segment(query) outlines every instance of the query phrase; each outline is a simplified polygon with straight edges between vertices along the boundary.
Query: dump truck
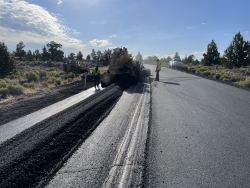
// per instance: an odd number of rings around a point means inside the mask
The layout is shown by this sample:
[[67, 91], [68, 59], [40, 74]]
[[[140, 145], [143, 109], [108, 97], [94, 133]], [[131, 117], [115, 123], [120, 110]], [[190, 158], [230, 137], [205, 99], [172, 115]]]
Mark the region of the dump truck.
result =
[[134, 60], [131, 54], [128, 54], [127, 48], [123, 47], [124, 48], [117, 48], [113, 50], [113, 58], [110, 64], [106, 75], [101, 81], [101, 85], [102, 87], [106, 87], [116, 82], [119, 83], [123, 82], [127, 84], [128, 85], [133, 85], [137, 83], [137, 82], [141, 80], [145, 80], [144, 78], [150, 75], [150, 71], [145, 69], [142, 63], [138, 61]]

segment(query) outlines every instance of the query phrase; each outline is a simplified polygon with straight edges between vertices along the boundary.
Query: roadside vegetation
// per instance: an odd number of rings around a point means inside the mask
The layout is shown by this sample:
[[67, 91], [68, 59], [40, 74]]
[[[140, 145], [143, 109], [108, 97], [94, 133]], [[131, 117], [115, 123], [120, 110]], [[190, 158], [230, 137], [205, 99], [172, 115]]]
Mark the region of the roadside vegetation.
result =
[[21, 40], [16, 46], [16, 50], [11, 53], [9, 52], [7, 47], [4, 42], [0, 42], [0, 64], [0, 98], [6, 99], [10, 96], [28, 93], [33, 93], [43, 89], [54, 87], [71, 83], [77, 81], [81, 81], [83, 75], [78, 73], [77, 71], [65, 72], [63, 70], [63, 64], [70, 60], [78, 60], [82, 66], [89, 71], [88, 73], [88, 77], [91, 77], [91, 70], [95, 68], [98, 64], [102, 75], [106, 71], [107, 67], [105, 66], [108, 65], [111, 60], [112, 54], [112, 50], [105, 50], [104, 53], [97, 51], [97, 52], [93, 49], [91, 54], [87, 55], [86, 59], [83, 59], [83, 55], [80, 50], [75, 57], [75, 53], [72, 53], [67, 57], [69, 58], [64, 57], [64, 52], [59, 49], [63, 46], [60, 44], [58, 44], [52, 41], [43, 47], [42, 51], [36, 50], [33, 53], [29, 50], [28, 52], [24, 51], [25, 45]]
[[[214, 78], [214, 68], [216, 64], [216, 79], [222, 80], [226, 82], [232, 82], [242, 86], [250, 88], [250, 41], [245, 41], [243, 37], [239, 32], [234, 36], [232, 41], [224, 52], [222, 57], [218, 51], [218, 49], [216, 44], [213, 39], [212, 42], [208, 44], [206, 53], [203, 53], [203, 58], [200, 60], [195, 59], [194, 55], [185, 56], [185, 58], [181, 59], [177, 51], [172, 59], [169, 55], [167, 58], [161, 58], [162, 66], [170, 67], [173, 68], [192, 73], [202, 75], [209, 77]], [[156, 56], [150, 56], [143, 62], [146, 63], [155, 64], [158, 57]], [[178, 61], [182, 63], [177, 66], [170, 66], [172, 60]]]

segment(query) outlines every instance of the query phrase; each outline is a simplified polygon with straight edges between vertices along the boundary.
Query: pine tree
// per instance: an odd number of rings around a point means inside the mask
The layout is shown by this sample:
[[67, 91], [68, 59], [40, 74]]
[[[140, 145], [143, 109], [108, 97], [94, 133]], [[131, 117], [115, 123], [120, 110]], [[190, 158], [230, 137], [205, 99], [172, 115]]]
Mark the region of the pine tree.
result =
[[37, 61], [38, 57], [39, 59], [41, 55], [38, 49], [36, 51], [35, 49], [35, 52], [33, 52], [34, 59], [35, 57]]
[[181, 59], [178, 52], [176, 52], [174, 57], [173, 58], [173, 59], [177, 59], [180, 60]]
[[27, 53], [27, 61], [34, 61], [34, 58], [30, 49]]
[[16, 54], [15, 55], [21, 59], [23, 58], [21, 57], [25, 57], [26, 53], [26, 52], [23, 50], [25, 46], [21, 40], [16, 46]]
[[97, 57], [96, 53], [94, 49], [92, 49], [92, 51], [91, 56], [94, 61], [95, 59], [96, 61]]
[[82, 60], [83, 59], [83, 55], [81, 51], [80, 50], [77, 54], [77, 60]]
[[72, 60], [74, 60], [75, 56], [75, 54], [74, 53], [70, 53], [69, 57], [68, 58]]
[[48, 53], [46, 47], [44, 46], [42, 50], [42, 60], [45, 61], [49, 60]]
[[16, 73], [17, 71], [16, 63], [15, 63], [14, 59], [13, 59], [8, 51], [7, 45], [6, 47], [4, 43], [5, 42], [0, 42], [0, 77], [6, 77], [4, 76], [9, 75], [13, 73]]
[[213, 64], [215, 65], [220, 64], [220, 52], [219, 54], [218, 49], [216, 44], [213, 39], [212, 42], [208, 44], [207, 49], [207, 53], [205, 53], [203, 54], [204, 60], [204, 65], [209, 66], [211, 66]]
[[90, 55], [88, 54], [86, 58], [88, 60], [90, 60]]
[[237, 33], [233, 39], [233, 40], [224, 52], [224, 56], [228, 61], [228, 66], [234, 66], [239, 68], [239, 67], [243, 66], [247, 66], [248, 63], [247, 58], [248, 43], [244, 40], [242, 34], [241, 36], [240, 32], [238, 33]]

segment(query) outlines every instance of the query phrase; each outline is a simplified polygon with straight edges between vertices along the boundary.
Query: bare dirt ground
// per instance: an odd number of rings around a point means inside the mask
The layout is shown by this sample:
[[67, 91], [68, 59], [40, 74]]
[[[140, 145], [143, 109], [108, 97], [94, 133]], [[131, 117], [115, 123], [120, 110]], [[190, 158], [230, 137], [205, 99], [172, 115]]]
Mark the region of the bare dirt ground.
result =
[[[13, 97], [9, 97], [8, 99], [3, 102], [0, 103], [0, 125], [6, 124], [7, 123], [11, 121], [29, 114], [50, 105], [67, 98], [78, 93], [79, 93], [84, 90], [84, 85], [83, 81], [76, 81], [69, 84], [59, 86], [51, 88], [47, 88], [42, 90], [37, 90], [37, 92], [33, 93], [28, 93]], [[92, 82], [87, 82], [86, 87], [87, 89], [94, 86]]]

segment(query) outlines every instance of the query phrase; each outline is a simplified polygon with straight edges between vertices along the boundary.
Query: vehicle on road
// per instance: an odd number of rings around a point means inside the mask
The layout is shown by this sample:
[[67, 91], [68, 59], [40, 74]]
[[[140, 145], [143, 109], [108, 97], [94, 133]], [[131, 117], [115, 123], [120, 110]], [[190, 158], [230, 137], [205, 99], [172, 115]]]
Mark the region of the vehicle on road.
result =
[[179, 66], [183, 66], [184, 65], [180, 59], [174, 59], [174, 60], [169, 62], [170, 67]]

